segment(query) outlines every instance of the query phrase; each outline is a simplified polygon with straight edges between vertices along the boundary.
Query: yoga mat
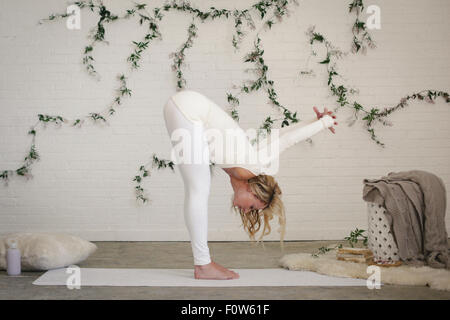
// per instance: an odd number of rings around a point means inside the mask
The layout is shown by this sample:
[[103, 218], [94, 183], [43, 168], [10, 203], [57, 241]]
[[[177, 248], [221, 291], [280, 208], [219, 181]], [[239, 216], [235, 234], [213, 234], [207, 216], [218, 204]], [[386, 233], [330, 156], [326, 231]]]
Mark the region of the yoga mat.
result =
[[[234, 287], [257, 286], [366, 286], [366, 280], [349, 278], [327, 276], [308, 271], [291, 271], [283, 268], [271, 269], [231, 269], [239, 274], [241, 278], [230, 280], [200, 280], [194, 279], [193, 273], [193, 269], [136, 269], [80, 268], [79, 271], [80, 286], [145, 286], [168, 287]], [[32, 283], [36, 285], [65, 285], [69, 277], [73, 277], [74, 273], [66, 273], [66, 268], [60, 268], [47, 271]]]

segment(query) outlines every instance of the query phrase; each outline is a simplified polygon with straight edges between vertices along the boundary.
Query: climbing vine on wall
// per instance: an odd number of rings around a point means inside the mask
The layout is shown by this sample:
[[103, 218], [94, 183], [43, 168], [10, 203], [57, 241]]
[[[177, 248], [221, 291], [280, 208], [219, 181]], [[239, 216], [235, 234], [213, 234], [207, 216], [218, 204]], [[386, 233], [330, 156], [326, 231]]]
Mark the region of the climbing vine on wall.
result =
[[[382, 110], [374, 107], [370, 108], [370, 110], [366, 110], [362, 104], [355, 100], [351, 102], [349, 96], [359, 92], [356, 88], [348, 88], [345, 84], [336, 82], [336, 78], [343, 78], [338, 70], [337, 65], [338, 60], [343, 58], [348, 55], [348, 52], [343, 52], [332, 44], [323, 34], [316, 32], [314, 25], [308, 29], [307, 33], [311, 47], [311, 56], [317, 56], [317, 51], [313, 48], [316, 43], [324, 47], [326, 52], [325, 57], [320, 58], [318, 64], [326, 66], [327, 80], [327, 84], [331, 94], [336, 98], [337, 107], [333, 110], [336, 112], [342, 107], [353, 109], [353, 116], [349, 124], [351, 126], [360, 118], [365, 121], [365, 129], [369, 132], [371, 139], [381, 146], [386, 146], [376, 137], [374, 126], [376, 122], [380, 122], [385, 126], [392, 126], [392, 123], [385, 119], [388, 115], [408, 105], [408, 101], [416, 99], [425, 101], [432, 104], [440, 96], [446, 103], [450, 102], [448, 93], [440, 90], [428, 89], [413, 93], [402, 98], [398, 104], [392, 107], [386, 107]], [[306, 67], [304, 72], [300, 71], [300, 75], [310, 74], [308, 67]]]
[[[172, 67], [176, 80], [176, 89], [180, 90], [186, 87], [187, 83], [183, 73], [187, 49], [191, 48], [197, 35], [196, 19], [202, 22], [230, 18], [234, 20], [234, 33], [230, 44], [238, 51], [241, 43], [247, 34], [245, 27], [255, 31], [254, 15], [262, 21], [262, 26], [255, 35], [253, 50], [246, 55], [243, 62], [254, 66], [250, 71], [257, 75], [256, 79], [244, 81], [240, 86], [233, 86], [237, 93], [226, 92], [230, 115], [239, 122], [238, 106], [240, 94], [249, 94], [260, 90], [266, 93], [269, 101], [284, 117], [278, 118], [266, 117], [258, 131], [258, 137], [251, 142], [254, 143], [259, 136], [269, 132], [276, 122], [280, 122], [282, 127], [298, 122], [297, 114], [282, 105], [276, 92], [274, 82], [268, 75], [269, 68], [264, 59], [264, 51], [261, 41], [260, 32], [270, 30], [274, 24], [281, 22], [284, 15], [289, 16], [289, 7], [293, 4], [298, 5], [298, 0], [260, 0], [244, 10], [231, 10], [212, 7], [207, 12], [194, 7], [187, 1], [181, 0], [169, 1], [161, 7], [155, 7], [150, 13], [146, 3], [136, 3], [121, 14], [113, 14], [100, 0], [74, 1], [76, 6], [98, 15], [98, 21], [88, 35], [89, 43], [83, 48], [81, 61], [87, 73], [95, 78], [101, 79], [95, 68], [94, 50], [98, 44], [108, 45], [107, 36], [107, 26], [118, 21], [135, 19], [140, 27], [147, 28], [143, 39], [131, 41], [133, 50], [126, 59], [131, 71], [140, 69], [142, 58], [154, 40], [163, 40], [157, 24], [164, 18], [164, 12], [177, 11], [192, 17], [192, 21], [189, 25], [187, 39], [176, 52], [169, 54], [173, 61]], [[351, 125], [363, 114], [362, 120], [366, 120], [366, 127], [372, 138], [378, 145], [385, 146], [375, 136], [373, 125], [377, 121], [385, 125], [391, 125], [385, 118], [393, 112], [408, 105], [408, 101], [415, 99], [427, 101], [433, 103], [439, 96], [449, 103], [448, 92], [433, 90], [425, 90], [402, 97], [397, 105], [383, 109], [371, 108], [368, 112], [358, 101], [349, 101], [349, 95], [353, 95], [357, 90], [336, 82], [336, 78], [341, 78], [337, 66], [337, 61], [348, 54], [336, 48], [321, 34], [311, 28], [306, 32], [310, 38], [311, 56], [317, 55], [313, 48], [314, 45], [323, 45], [326, 49], [326, 56], [318, 63], [326, 67], [328, 78], [327, 84], [338, 105], [337, 111], [340, 107], [354, 108], [354, 118]], [[124, 98], [131, 97], [132, 91], [127, 85], [127, 80], [130, 75], [118, 74], [119, 84], [111, 103], [104, 112], [91, 112], [87, 116], [71, 121], [59, 115], [48, 115], [38, 114], [38, 122], [27, 131], [32, 137], [31, 147], [23, 163], [17, 170], [0, 170], [0, 176], [6, 183], [13, 174], [30, 178], [31, 165], [41, 158], [36, 150], [35, 140], [38, 123], [46, 127], [49, 122], [59, 126], [68, 123], [79, 128], [89, 118], [93, 124], [99, 121], [107, 122], [107, 117], [113, 115], [116, 107], [122, 104]], [[351, 30], [353, 35], [351, 49], [351, 53], [366, 52], [367, 47], [372, 49], [376, 47], [365, 23], [361, 20], [360, 15], [364, 8], [363, 0], [353, 0], [349, 5], [349, 13], [353, 13], [357, 16]], [[145, 202], [149, 199], [144, 196], [143, 179], [152, 175], [149, 167], [158, 169], [169, 168], [174, 171], [174, 162], [159, 158], [154, 153], [149, 163], [140, 166], [138, 173], [133, 179], [137, 184], [135, 188], [136, 199]], [[64, 13], [62, 14], [51, 14], [48, 18], [42, 19], [40, 23], [68, 18], [72, 14]], [[313, 69], [299, 71], [301, 75], [314, 74]]]
[[[258, 131], [258, 137], [250, 141], [254, 144], [261, 133], [269, 132], [274, 122], [281, 120], [281, 127], [287, 126], [292, 123], [298, 122], [297, 116], [297, 112], [293, 113], [279, 102], [277, 94], [274, 88], [274, 81], [269, 79], [267, 75], [269, 69], [265, 62], [264, 57], [263, 59], [264, 50], [260, 47], [261, 39], [258, 37], [254, 44], [254, 50], [245, 56], [245, 62], [251, 62], [255, 64], [255, 69], [249, 69], [259, 76], [256, 80], [250, 80], [246, 81], [240, 86], [235, 86], [241, 91], [238, 93], [250, 93], [262, 89], [266, 91], [269, 97], [270, 103], [282, 111], [284, 118], [276, 119], [272, 119], [270, 116], [265, 119]], [[227, 93], [228, 101], [232, 101], [234, 107], [240, 101], [236, 95], [228, 94]], [[237, 110], [234, 108], [231, 114], [238, 121]]]
[[[158, 27], [158, 22], [164, 17], [163, 13], [172, 10], [181, 11], [192, 16], [193, 20], [188, 29], [188, 38], [179, 51], [170, 55], [175, 59], [172, 68], [176, 72], [177, 84], [177, 89], [183, 89], [186, 84], [182, 71], [185, 56], [183, 51], [192, 46], [197, 31], [194, 20], [198, 18], [202, 21], [233, 17], [235, 24], [235, 34], [232, 40], [233, 47], [237, 50], [245, 34], [243, 20], [250, 29], [255, 29], [252, 14], [264, 21], [261, 30], [268, 26], [270, 30], [277, 20], [281, 21], [283, 16], [289, 14], [288, 6], [292, 4], [298, 5], [297, 0], [264, 0], [256, 3], [244, 10], [230, 10], [211, 7], [209, 11], [203, 11], [194, 7], [187, 1], [169, 1], [161, 7], [153, 8], [153, 15], [147, 11], [147, 4], [136, 3], [122, 15], [113, 13], [99, 0], [89, 0], [87, 1], [77, 1], [73, 3], [81, 9], [87, 9], [99, 16], [97, 24], [90, 32], [88, 37], [90, 42], [84, 47], [82, 61], [86, 68], [87, 73], [97, 79], [101, 79], [94, 65], [94, 49], [98, 43], [108, 44], [107, 37], [107, 25], [125, 19], [137, 18], [138, 25], [147, 27], [148, 31], [142, 40], [132, 42], [134, 51], [126, 58], [132, 70], [139, 69], [142, 56], [153, 39], [163, 39]], [[71, 121], [61, 116], [45, 115], [39, 115], [39, 121], [30, 131], [33, 136], [32, 145], [23, 165], [17, 170], [1, 170], [0, 177], [7, 183], [12, 174], [31, 177], [30, 169], [33, 162], [40, 158], [35, 148], [36, 127], [40, 122], [69, 123], [79, 127], [84, 123], [84, 119], [78, 119]], [[126, 85], [127, 76], [121, 73], [118, 77], [120, 85], [116, 95], [108, 109], [107, 114], [103, 113], [93, 112], [86, 116], [95, 122], [100, 120], [107, 123], [107, 117], [115, 113], [114, 107], [121, 105], [123, 98], [131, 96], [133, 91]], [[145, 202], [148, 199], [143, 196], [143, 189], [139, 183], [146, 177], [150, 175], [146, 166], [150, 165], [159, 169], [167, 167], [173, 169], [173, 162], [159, 158], [154, 155], [151, 163], [139, 167], [139, 175], [132, 180], [137, 182], [136, 191], [136, 198]], [[51, 14], [48, 18], [40, 20], [41, 23], [60, 20], [68, 17], [72, 14]], [[259, 82], [268, 85], [273, 85], [273, 82], [268, 81], [264, 75]], [[275, 101], [276, 93], [272, 87], [269, 97], [271, 101]], [[261, 88], [260, 84], [254, 91]], [[285, 115], [290, 114], [285, 109]]]
[[355, 0], [349, 4], [349, 13], [355, 12], [356, 18], [353, 24], [352, 29], [353, 36], [351, 50], [354, 53], [362, 52], [365, 53], [367, 49], [367, 46], [372, 49], [376, 47], [376, 45], [371, 36], [368, 30], [365, 22], [360, 19], [360, 16], [364, 9], [364, 5], [362, 0]]

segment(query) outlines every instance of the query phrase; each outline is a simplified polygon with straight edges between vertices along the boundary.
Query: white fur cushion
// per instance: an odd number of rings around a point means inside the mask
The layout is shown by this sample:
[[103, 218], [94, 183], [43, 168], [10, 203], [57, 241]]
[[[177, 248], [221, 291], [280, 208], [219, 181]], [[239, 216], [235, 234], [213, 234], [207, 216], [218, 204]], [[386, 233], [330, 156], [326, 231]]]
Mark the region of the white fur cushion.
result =
[[19, 249], [21, 253], [21, 266], [23, 271], [40, 270], [46, 270], [64, 267], [69, 265], [76, 264], [83, 261], [98, 248], [96, 245], [90, 242], [75, 236], [67, 234], [55, 233], [10, 233], [0, 237], [0, 270], [6, 270], [6, 251], [11, 240], [16, 240]]

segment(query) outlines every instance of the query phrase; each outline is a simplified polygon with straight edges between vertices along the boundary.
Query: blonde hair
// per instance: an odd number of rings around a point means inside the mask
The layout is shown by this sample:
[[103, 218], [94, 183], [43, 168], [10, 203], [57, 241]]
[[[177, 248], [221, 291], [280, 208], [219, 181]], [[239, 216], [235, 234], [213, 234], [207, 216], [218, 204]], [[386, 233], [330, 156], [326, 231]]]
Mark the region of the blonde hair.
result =
[[260, 174], [248, 180], [249, 187], [252, 192], [258, 199], [267, 204], [265, 208], [261, 210], [255, 209], [245, 213], [243, 209], [233, 206], [234, 211], [240, 214], [244, 229], [248, 234], [251, 240], [255, 241], [255, 234], [261, 229], [262, 219], [264, 222], [263, 229], [261, 235], [257, 241], [258, 242], [266, 235], [270, 234], [271, 230], [269, 221], [272, 220], [274, 215], [278, 215], [278, 220], [280, 227], [278, 231], [280, 234], [280, 242], [282, 249], [285, 232], [285, 209], [281, 197], [282, 192], [275, 179], [269, 175]]

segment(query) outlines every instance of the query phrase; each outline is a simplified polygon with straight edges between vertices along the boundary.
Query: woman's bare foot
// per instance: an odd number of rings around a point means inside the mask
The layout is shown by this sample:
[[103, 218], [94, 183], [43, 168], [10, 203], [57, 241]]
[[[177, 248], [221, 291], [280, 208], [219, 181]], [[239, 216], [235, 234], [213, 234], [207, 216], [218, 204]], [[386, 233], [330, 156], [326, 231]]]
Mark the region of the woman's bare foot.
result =
[[239, 274], [224, 267], [214, 262], [212, 262], [206, 265], [194, 265], [194, 275], [195, 279], [213, 279], [220, 280], [237, 279], [239, 278]]

